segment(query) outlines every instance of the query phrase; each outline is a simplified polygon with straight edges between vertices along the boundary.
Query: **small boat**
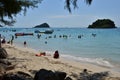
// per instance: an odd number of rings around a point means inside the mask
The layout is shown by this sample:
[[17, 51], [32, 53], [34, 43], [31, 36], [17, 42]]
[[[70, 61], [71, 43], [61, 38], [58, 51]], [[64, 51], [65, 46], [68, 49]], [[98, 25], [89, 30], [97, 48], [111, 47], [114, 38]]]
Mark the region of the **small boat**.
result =
[[45, 34], [51, 34], [55, 31], [51, 29], [50, 29], [49, 30], [45, 30]]
[[14, 29], [10, 31], [15, 32], [17, 31]]
[[23, 33], [15, 33], [15, 36], [24, 36]]
[[39, 32], [42, 33], [47, 34], [51, 34], [55, 31], [51, 29], [47, 29], [49, 30], [45, 30], [44, 32]]
[[26, 35], [33, 35], [33, 33], [23, 33], [24, 37]]
[[39, 30], [35, 30], [34, 33], [40, 33], [40, 31]]
[[22, 36], [33, 35], [33, 33], [15, 33], [15, 36]]

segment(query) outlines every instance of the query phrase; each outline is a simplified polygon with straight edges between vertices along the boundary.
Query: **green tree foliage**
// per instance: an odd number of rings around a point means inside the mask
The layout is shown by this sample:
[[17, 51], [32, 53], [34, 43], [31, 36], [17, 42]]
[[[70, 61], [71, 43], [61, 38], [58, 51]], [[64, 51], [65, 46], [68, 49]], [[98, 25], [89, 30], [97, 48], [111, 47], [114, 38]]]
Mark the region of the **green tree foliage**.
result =
[[[77, 5], [77, 1], [79, 0], [65, 0], [66, 6], [65, 4], [65, 8], [67, 8], [70, 13], [71, 11], [71, 3], [74, 7], [74, 9], [78, 7]], [[92, 1], [93, 0], [83, 0], [89, 5], [90, 5]]]
[[89, 25], [88, 28], [116, 28], [114, 22], [112, 20], [108, 19], [100, 19], [96, 20], [96, 21], [91, 24], [93, 25]]
[[[14, 19], [17, 14], [23, 11], [25, 14], [27, 10], [27, 9], [31, 7], [33, 8], [37, 7], [37, 4], [42, 2], [44, 0], [0, 0], [0, 25], [5, 24], [5, 25], [9, 25], [9, 26], [14, 24], [16, 21], [15, 19]], [[71, 11], [71, 5], [73, 5], [75, 9], [76, 7], [77, 9], [77, 1], [79, 0], [65, 0], [65, 7], [70, 13]], [[84, 1], [88, 4], [91, 4], [92, 0], [86, 0]]]
[[39, 3], [43, 0], [0, 0], [0, 20], [1, 24], [10, 25], [14, 24], [15, 22], [15, 21], [14, 17], [19, 13], [22, 11], [25, 13], [28, 8], [32, 7], [33, 8], [37, 7], [37, 3]]

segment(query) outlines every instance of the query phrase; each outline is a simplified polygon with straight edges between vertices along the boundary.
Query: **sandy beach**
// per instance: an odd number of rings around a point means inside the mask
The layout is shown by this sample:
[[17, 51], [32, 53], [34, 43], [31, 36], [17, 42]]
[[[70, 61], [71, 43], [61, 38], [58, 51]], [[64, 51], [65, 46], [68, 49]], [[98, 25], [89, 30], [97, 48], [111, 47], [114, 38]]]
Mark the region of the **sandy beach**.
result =
[[[16, 65], [14, 69], [13, 70], [9, 70], [8, 73], [11, 72], [13, 72], [22, 71], [27, 73], [34, 77], [36, 75], [31, 73], [33, 72], [31, 71], [40, 71], [38, 70], [43, 69], [55, 71], [59, 71], [66, 72], [67, 74], [67, 76], [69, 76], [74, 80], [79, 80], [77, 79], [80, 74], [81, 73], [82, 73], [84, 69], [87, 69], [90, 74], [104, 72], [109, 72], [109, 76], [107, 76], [105, 80], [120, 80], [120, 72], [114, 71], [107, 67], [104, 67], [100, 66], [87, 63], [73, 61], [71, 60], [67, 60], [62, 58], [56, 59], [54, 59], [52, 55], [45, 56], [41, 56], [39, 57], [34, 55], [37, 53], [38, 53], [40, 52], [26, 47], [23, 47], [23, 48], [7, 44], [1, 46], [4, 48], [5, 48], [9, 56], [8, 55], [8, 59], [12, 62], [12, 64]], [[73, 76], [73, 74], [75, 75], [77, 76]]]

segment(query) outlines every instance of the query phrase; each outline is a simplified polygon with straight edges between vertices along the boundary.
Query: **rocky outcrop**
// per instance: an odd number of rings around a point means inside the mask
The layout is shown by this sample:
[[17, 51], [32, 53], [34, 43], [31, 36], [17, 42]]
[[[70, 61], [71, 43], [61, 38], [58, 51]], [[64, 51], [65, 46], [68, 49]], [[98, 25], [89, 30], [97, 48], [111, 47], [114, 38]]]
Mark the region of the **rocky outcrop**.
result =
[[97, 20], [87, 27], [90, 28], [116, 28], [116, 27], [113, 21], [109, 19], [99, 19]]
[[1, 80], [33, 80], [32, 76], [29, 75], [29, 74], [19, 71], [15, 73], [11, 73], [5, 74], [2, 76], [2, 79], [0, 79]]
[[102, 72], [98, 73], [90, 74], [84, 72], [80, 74], [79, 80], [105, 80], [105, 78], [110, 74], [107, 72]]
[[38, 25], [33, 28], [50, 28], [50, 27], [47, 23], [43, 23], [43, 24]]
[[4, 59], [7, 58], [8, 55], [5, 49], [4, 48], [0, 48], [0, 59]]
[[60, 72], [58, 71], [56, 72], [52, 72], [54, 71], [44, 69], [40, 69], [35, 75], [34, 80], [73, 80], [70, 78], [65, 76], [68, 75], [64, 72]]

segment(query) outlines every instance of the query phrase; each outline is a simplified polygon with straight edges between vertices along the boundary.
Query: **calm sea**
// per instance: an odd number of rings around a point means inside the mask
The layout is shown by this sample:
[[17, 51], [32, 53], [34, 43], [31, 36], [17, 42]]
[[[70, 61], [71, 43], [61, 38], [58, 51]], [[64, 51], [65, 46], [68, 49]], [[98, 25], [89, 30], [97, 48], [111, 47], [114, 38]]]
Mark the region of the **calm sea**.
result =
[[[0, 33], [1, 35], [6, 37], [6, 40], [10, 40], [13, 34], [14, 35], [16, 33], [23, 33], [21, 32], [28, 33], [26, 32], [35, 34], [32, 36], [21, 36], [14, 39], [14, 44], [18, 45], [23, 47], [23, 42], [26, 41], [27, 43], [27, 47], [35, 49], [38, 51], [45, 51], [49, 52], [54, 53], [55, 50], [58, 50], [61, 56], [61, 57], [78, 61], [86, 62], [103, 66], [111, 67], [119, 70], [120, 71], [120, 34], [120, 28], [112, 29], [95, 29], [77, 28], [51, 28], [54, 30], [53, 34], [39, 34], [42, 36], [39, 38], [37, 37], [37, 33], [33, 33], [35, 32], [33, 31], [38, 30], [43, 31], [47, 29], [29, 28], [0, 28]], [[16, 30], [15, 32], [11, 30]]]

